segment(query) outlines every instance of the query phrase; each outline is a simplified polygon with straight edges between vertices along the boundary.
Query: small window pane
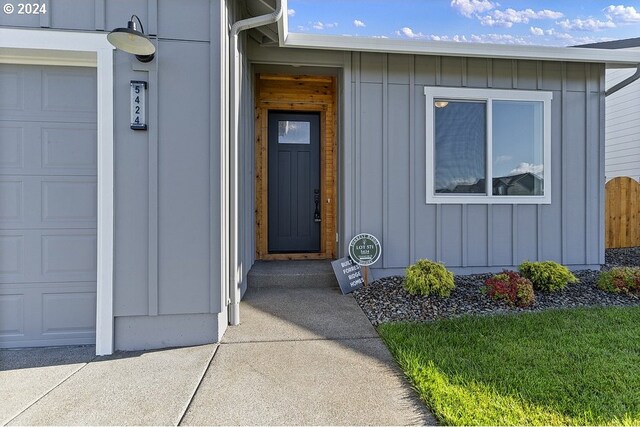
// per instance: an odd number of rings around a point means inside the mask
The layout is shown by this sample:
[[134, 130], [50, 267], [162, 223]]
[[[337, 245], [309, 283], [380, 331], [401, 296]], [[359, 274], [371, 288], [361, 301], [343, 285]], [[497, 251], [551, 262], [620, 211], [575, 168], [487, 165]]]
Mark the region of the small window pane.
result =
[[304, 121], [278, 121], [278, 144], [310, 144], [311, 142], [310, 122]]
[[486, 194], [486, 103], [477, 101], [469, 102], [437, 99], [434, 103], [435, 117], [435, 192], [439, 194]]
[[544, 157], [543, 125], [543, 103], [527, 101], [494, 101], [492, 105], [493, 109], [493, 160], [493, 196], [543, 196]]

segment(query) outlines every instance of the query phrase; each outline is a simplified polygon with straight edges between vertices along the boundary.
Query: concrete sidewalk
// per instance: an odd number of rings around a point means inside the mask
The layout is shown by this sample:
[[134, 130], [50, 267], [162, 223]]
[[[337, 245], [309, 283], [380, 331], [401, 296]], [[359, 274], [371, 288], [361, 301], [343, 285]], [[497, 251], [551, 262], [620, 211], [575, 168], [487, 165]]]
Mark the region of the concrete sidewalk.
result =
[[118, 353], [109, 357], [94, 358], [92, 347], [0, 351], [0, 424], [19, 425], [61, 424], [120, 425], [255, 425], [434, 424], [435, 420], [418, 400], [375, 331], [351, 296], [342, 296], [338, 290], [329, 288], [283, 289], [264, 288], [249, 290], [241, 305], [242, 325], [228, 329], [221, 344], [157, 351]]

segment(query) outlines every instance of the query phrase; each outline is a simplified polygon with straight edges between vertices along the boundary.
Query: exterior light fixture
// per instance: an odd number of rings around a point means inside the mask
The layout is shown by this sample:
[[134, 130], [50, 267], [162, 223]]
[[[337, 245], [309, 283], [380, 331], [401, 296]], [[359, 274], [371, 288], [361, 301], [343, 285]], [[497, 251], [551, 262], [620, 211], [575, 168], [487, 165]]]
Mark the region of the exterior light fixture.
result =
[[448, 106], [449, 102], [445, 101], [435, 101], [434, 104], [436, 108], [444, 108]]
[[[128, 21], [127, 28], [117, 28], [110, 32], [107, 36], [109, 42], [118, 49], [135, 55], [138, 60], [145, 63], [149, 62], [153, 60], [156, 49], [149, 39], [144, 33], [144, 29], [140, 20], [136, 15], [132, 15], [130, 20]], [[137, 24], [134, 20], [135, 17]]]

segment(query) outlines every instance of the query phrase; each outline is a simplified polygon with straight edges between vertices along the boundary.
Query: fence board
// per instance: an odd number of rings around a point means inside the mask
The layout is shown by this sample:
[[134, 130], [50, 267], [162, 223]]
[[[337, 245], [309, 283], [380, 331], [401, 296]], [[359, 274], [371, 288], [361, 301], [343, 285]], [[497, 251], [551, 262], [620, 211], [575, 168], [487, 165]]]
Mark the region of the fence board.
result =
[[634, 247], [640, 246], [640, 183], [629, 177], [618, 177], [613, 179], [606, 184], [606, 247], [611, 248]]

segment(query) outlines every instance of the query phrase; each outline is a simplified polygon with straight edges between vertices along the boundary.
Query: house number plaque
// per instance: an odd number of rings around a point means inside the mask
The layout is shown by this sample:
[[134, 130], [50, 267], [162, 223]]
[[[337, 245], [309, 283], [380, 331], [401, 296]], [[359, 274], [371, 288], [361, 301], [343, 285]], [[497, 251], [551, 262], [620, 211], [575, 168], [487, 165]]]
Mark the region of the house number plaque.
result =
[[146, 98], [147, 82], [141, 81], [131, 81], [131, 129], [138, 130], [147, 130], [146, 113]]

